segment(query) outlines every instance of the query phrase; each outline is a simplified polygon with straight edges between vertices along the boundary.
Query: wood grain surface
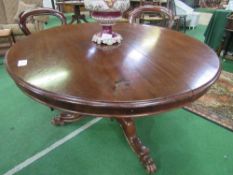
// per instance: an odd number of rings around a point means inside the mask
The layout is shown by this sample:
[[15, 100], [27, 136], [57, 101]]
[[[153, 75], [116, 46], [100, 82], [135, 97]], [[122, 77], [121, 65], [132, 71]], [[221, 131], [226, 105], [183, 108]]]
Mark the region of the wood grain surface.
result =
[[[183, 106], [185, 104], [193, 101], [204, 93], [217, 79], [220, 73], [220, 62], [214, 51], [204, 44], [181, 33], [167, 29], [157, 27], [133, 24], [118, 24], [112, 29], [121, 34], [123, 38], [121, 45], [107, 46], [99, 46], [91, 41], [92, 35], [101, 29], [100, 25], [94, 24], [67, 25], [51, 29], [34, 34], [16, 43], [10, 50], [6, 56], [6, 66], [9, 73], [19, 87], [27, 94], [36, 100], [49, 106], [73, 113], [78, 113], [109, 117], [113, 116], [130, 117], [142, 116], [156, 113]], [[20, 60], [27, 60], [27, 65], [23, 66], [18, 66]]]

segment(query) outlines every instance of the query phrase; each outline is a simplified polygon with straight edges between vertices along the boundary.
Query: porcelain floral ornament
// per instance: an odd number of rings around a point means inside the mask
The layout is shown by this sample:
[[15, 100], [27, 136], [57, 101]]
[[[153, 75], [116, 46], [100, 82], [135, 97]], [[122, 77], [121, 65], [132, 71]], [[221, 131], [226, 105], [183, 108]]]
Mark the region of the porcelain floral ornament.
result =
[[92, 41], [96, 42], [98, 44], [103, 44], [112, 45], [115, 43], [120, 43], [122, 39], [121, 35], [112, 31], [112, 27], [116, 22], [118, 20], [121, 18], [123, 12], [127, 10], [129, 8], [130, 4], [129, 0], [84, 0], [85, 8], [91, 11], [92, 13], [92, 17], [98, 22], [102, 25], [102, 31], [98, 33], [93, 36]]
[[129, 0], [84, 0], [85, 8], [90, 10], [93, 11], [103, 11], [101, 12], [108, 11], [119, 11], [123, 13], [125, 11], [129, 8], [130, 4]]

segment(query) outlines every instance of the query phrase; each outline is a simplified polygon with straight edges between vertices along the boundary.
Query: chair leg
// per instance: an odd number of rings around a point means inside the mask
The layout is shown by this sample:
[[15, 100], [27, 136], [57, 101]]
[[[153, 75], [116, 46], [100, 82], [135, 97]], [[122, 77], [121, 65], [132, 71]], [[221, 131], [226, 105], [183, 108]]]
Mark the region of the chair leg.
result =
[[223, 54], [223, 58], [227, 53], [227, 52], [229, 49], [230, 44], [232, 40], [233, 36], [232, 32], [230, 32], [228, 37], [227, 38], [225, 48]]
[[186, 33], [186, 17], [184, 17], [184, 33]]
[[15, 39], [13, 32], [11, 32], [11, 37], [14, 44], [16, 42]]
[[13, 44], [13, 42], [11, 36], [8, 36], [8, 40], [10, 44], [10, 48]]
[[176, 30], [179, 31], [180, 31], [180, 19], [177, 19], [176, 22]]

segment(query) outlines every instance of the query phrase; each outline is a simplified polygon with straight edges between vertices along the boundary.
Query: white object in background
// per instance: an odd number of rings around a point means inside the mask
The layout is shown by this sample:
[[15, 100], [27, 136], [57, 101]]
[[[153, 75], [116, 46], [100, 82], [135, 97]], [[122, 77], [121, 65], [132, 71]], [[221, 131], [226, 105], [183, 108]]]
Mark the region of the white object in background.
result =
[[43, 7], [47, 7], [52, 8], [51, 0], [43, 0]]
[[198, 20], [199, 20], [200, 13], [196, 12], [193, 11], [195, 10], [183, 2], [179, 0], [174, 0], [176, 8], [176, 15], [187, 15], [186, 19], [186, 23], [187, 27], [191, 28], [195, 28], [198, 24]]
[[178, 15], [186, 15], [190, 14], [195, 10], [181, 1], [179, 0], [175, 0], [174, 3], [175, 1], [176, 13]]
[[213, 15], [214, 14], [210, 13], [200, 12], [200, 16], [198, 22], [199, 25], [206, 25], [206, 27], [209, 23]]
[[226, 8], [226, 10], [232, 10], [233, 12], [233, 0], [230, 0]]
[[200, 13], [196, 12], [194, 12], [190, 14], [187, 16], [187, 26], [190, 28], [195, 28], [198, 24], [199, 19], [200, 15]]

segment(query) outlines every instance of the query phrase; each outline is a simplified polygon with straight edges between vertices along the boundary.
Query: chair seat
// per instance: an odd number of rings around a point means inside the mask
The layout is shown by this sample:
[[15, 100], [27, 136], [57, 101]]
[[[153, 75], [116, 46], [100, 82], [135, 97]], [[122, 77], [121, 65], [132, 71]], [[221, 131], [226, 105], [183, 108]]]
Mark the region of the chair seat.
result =
[[120, 23], [128, 23], [128, 19], [124, 18], [119, 19], [117, 22]]
[[145, 15], [140, 19], [151, 21], [160, 21], [164, 19], [158, 16]]

